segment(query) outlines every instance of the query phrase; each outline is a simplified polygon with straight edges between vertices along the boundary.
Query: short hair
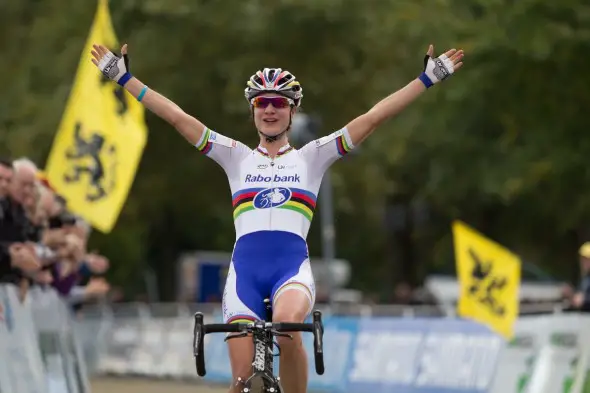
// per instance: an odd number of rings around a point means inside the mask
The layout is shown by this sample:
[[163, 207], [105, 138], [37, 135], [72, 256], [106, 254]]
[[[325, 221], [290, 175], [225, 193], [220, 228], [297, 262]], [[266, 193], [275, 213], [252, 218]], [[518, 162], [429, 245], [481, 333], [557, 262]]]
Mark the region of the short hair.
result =
[[19, 171], [20, 169], [29, 168], [36, 173], [38, 172], [38, 169], [36, 164], [31, 160], [25, 157], [23, 157], [13, 161], [12, 166], [13, 167], [15, 171]]
[[12, 160], [11, 160], [8, 158], [4, 157], [0, 157], [0, 166], [2, 166], [7, 167], [12, 169]]

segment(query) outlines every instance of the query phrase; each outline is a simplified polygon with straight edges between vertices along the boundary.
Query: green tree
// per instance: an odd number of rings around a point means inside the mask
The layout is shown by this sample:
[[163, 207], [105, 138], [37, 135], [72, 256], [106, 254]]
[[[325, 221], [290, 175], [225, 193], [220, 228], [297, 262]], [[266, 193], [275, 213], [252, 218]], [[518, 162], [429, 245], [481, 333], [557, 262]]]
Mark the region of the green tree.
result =
[[[110, 4], [119, 40], [129, 43], [133, 74], [218, 131], [253, 146], [258, 142], [243, 95], [244, 82], [255, 71], [265, 66], [280, 66], [293, 72], [305, 86], [304, 110], [322, 115], [324, 135], [338, 128], [419, 74], [427, 45], [433, 43], [437, 52], [456, 45], [467, 50], [466, 64], [459, 75], [429, 91], [398, 118], [386, 124], [364, 143], [358, 154], [340, 161], [333, 167], [338, 256], [353, 262], [353, 286], [371, 290], [378, 287], [386, 298], [397, 280], [417, 281], [434, 267], [453, 266], [450, 221], [459, 217], [522, 255], [527, 260], [544, 266], [560, 277], [573, 278], [576, 272], [575, 251], [588, 232], [590, 174], [585, 165], [590, 148], [584, 134], [590, 127], [585, 111], [590, 105], [589, 78], [583, 56], [590, 42], [590, 11], [582, 0], [548, 3], [542, 0], [446, 1], [379, 2], [326, 0], [225, 2], [177, 0], [129, 0]], [[141, 270], [148, 266], [156, 272], [165, 298], [173, 297], [174, 263], [181, 251], [197, 249], [231, 250], [234, 239], [229, 190], [222, 169], [198, 153], [161, 120], [148, 113], [149, 139], [131, 194], [113, 234], [93, 234], [92, 243], [113, 260], [113, 278], [132, 292], [141, 289]], [[49, 3], [30, 0], [0, 4], [0, 81], [4, 89], [0, 99], [0, 150], [13, 156], [27, 155], [43, 164], [60, 120], [95, 9], [95, 3], [56, 0]], [[428, 206], [428, 221], [396, 235], [389, 231], [385, 217], [392, 202], [408, 206]], [[320, 255], [319, 220], [316, 216], [309, 237], [311, 255]]]

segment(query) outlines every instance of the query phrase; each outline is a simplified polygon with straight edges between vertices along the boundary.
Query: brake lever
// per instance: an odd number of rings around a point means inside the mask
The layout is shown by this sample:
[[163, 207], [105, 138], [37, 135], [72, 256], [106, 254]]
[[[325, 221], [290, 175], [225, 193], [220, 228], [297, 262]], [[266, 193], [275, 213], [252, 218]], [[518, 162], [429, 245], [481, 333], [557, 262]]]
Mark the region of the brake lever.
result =
[[248, 332], [244, 332], [240, 333], [229, 335], [224, 338], [224, 342], [226, 342], [230, 339], [245, 337], [248, 335]]
[[292, 335], [287, 333], [281, 332], [275, 330], [271, 330], [271, 332], [274, 336], [283, 337], [287, 337], [291, 339], [292, 341], [293, 337]]

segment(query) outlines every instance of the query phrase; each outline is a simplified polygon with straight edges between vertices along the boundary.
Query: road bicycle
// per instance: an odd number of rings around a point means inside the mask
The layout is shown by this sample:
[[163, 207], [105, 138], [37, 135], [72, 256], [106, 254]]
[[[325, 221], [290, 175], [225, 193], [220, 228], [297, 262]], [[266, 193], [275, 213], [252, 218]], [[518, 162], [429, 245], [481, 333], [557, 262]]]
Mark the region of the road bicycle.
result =
[[[259, 380], [261, 387], [260, 393], [283, 393], [279, 377], [274, 375], [273, 358], [280, 355], [280, 348], [274, 341], [274, 337], [293, 337], [287, 332], [312, 332], [314, 339], [314, 357], [316, 373], [321, 376], [324, 372], [323, 343], [323, 332], [322, 315], [319, 310], [312, 312], [312, 323], [272, 323], [272, 307], [269, 299], [265, 299], [266, 319], [245, 323], [219, 324], [205, 324], [202, 312], [195, 313], [194, 320], [193, 352], [195, 359], [197, 374], [202, 377], [206, 376], [204, 345], [205, 334], [216, 333], [231, 333], [223, 341], [251, 335], [254, 345], [254, 353], [252, 365], [254, 373], [244, 381], [240, 377], [237, 382], [242, 385], [241, 393], [253, 393], [253, 383]], [[275, 344], [278, 349], [278, 354], [273, 351]]]

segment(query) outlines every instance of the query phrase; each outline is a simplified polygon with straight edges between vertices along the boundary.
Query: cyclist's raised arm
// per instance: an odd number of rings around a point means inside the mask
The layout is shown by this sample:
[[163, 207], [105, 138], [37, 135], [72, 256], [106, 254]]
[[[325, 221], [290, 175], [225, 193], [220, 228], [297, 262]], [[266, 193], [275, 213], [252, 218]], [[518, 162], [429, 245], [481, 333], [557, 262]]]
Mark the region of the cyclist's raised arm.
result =
[[[140, 101], [146, 108], [173, 126], [190, 144], [195, 145], [207, 127], [197, 119], [183, 111], [180, 107], [170, 100], [154, 90], [147, 87]], [[141, 94], [145, 84], [133, 76], [124, 86], [127, 91], [136, 98]]]
[[129, 70], [129, 60], [127, 54], [127, 45], [123, 45], [121, 50], [122, 58], [115, 55], [104, 46], [95, 44], [91, 53], [93, 57], [92, 61], [106, 77], [116, 82], [123, 87], [149, 110], [170, 124], [190, 143], [194, 145], [199, 141], [206, 128], [200, 121], [184, 112], [180, 107], [162, 95], [150, 89], [144, 84], [136, 78], [132, 76]]
[[214, 132], [198, 120], [184, 112], [180, 107], [162, 95], [150, 89], [136, 78], [132, 76], [129, 70], [129, 60], [126, 43], [121, 49], [122, 57], [120, 58], [101, 45], [93, 45], [92, 61], [105, 76], [122, 86], [148, 109], [177, 129], [184, 138], [201, 152], [215, 160], [226, 172], [229, 178], [233, 177], [242, 159], [252, 151], [241, 143]]
[[462, 50], [451, 49], [439, 57], [432, 59], [433, 47], [431, 44], [424, 59], [424, 69], [421, 75], [399, 90], [382, 100], [366, 113], [351, 121], [345, 128], [348, 129], [353, 144], [357, 145], [365, 139], [380, 125], [385, 121], [399, 114], [405, 107], [411, 103], [428, 88], [452, 75], [457, 70], [462, 66], [463, 52]]

